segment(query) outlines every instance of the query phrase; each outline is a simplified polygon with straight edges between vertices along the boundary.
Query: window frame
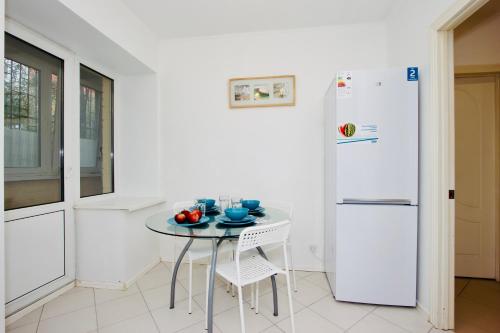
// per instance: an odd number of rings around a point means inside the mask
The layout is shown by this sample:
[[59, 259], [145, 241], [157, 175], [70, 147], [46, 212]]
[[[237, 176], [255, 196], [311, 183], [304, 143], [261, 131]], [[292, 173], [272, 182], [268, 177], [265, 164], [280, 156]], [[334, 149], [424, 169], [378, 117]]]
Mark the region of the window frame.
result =
[[57, 108], [60, 112], [60, 116], [56, 118], [56, 122], [55, 126], [59, 129], [56, 133], [56, 138], [60, 143], [60, 149], [52, 151], [50, 143], [50, 118], [47, 113], [42, 111], [42, 108], [50, 110], [50, 102], [48, 98], [44, 101], [44, 96], [48, 96], [51, 84], [50, 75], [44, 75], [45, 72], [55, 74], [55, 67], [51, 66], [40, 66], [36, 58], [30, 55], [17, 55], [15, 59], [5, 56], [6, 58], [36, 69], [40, 71], [40, 94], [39, 101], [40, 105], [39, 126], [39, 141], [40, 167], [31, 168], [17, 167], [4, 167], [5, 182], [41, 180], [61, 179], [61, 201], [64, 201], [64, 99], [64, 71], [65, 63], [63, 59], [51, 53], [40, 48], [25, 40], [5, 31], [4, 34], [44, 53], [61, 61], [60, 74], [58, 80], [59, 90], [58, 88]]
[[[111, 109], [110, 118], [111, 126], [110, 130], [111, 148], [110, 156], [111, 172], [111, 191], [102, 193], [82, 196], [80, 187], [79, 195], [80, 199], [106, 195], [111, 195], [115, 193], [115, 172], [116, 174], [115, 165], [115, 109], [115, 79], [107, 75], [102, 73], [102, 71], [94, 69], [97, 66], [91, 66], [86, 64], [82, 61], [79, 61], [79, 72], [83, 66], [87, 70], [95, 73], [111, 81]], [[102, 154], [101, 159], [97, 161], [96, 167], [81, 167], [81, 161], [79, 161], [79, 168], [80, 172], [79, 177], [79, 182], [81, 185], [81, 178], [89, 178], [101, 175], [99, 172], [102, 164]], [[102, 93], [101, 89], [92, 82], [88, 80], [83, 80], [79, 74], [78, 86], [79, 96], [80, 99], [80, 90], [82, 86], [82, 80], [84, 83], [83, 86], [90, 88]], [[78, 117], [78, 144], [79, 150], [81, 145], [80, 126], [80, 117]], [[100, 148], [102, 144], [102, 135], [99, 135], [98, 142]], [[81, 111], [79, 106], [79, 116]], [[102, 109], [100, 114], [102, 115]]]

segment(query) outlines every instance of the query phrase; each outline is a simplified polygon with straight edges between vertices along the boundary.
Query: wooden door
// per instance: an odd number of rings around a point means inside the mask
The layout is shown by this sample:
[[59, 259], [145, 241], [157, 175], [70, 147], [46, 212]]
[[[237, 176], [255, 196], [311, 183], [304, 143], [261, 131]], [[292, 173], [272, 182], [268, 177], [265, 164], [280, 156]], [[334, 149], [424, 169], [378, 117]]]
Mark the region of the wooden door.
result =
[[455, 274], [459, 276], [485, 278], [495, 278], [495, 246], [496, 200], [495, 196], [496, 168], [495, 163], [496, 150], [495, 133], [497, 93], [495, 76], [478, 76], [474, 77], [460, 77], [455, 80], [455, 142], [456, 184], [455, 209], [456, 237]]

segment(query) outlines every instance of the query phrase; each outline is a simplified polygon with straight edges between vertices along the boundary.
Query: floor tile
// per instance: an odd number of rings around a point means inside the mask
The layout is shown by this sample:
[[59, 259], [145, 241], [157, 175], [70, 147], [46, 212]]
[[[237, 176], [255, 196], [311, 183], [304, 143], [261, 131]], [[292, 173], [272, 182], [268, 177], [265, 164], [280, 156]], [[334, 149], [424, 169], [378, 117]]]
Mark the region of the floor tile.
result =
[[148, 310], [141, 294], [139, 293], [133, 295], [117, 299], [103, 303], [97, 305], [97, 315], [99, 327], [103, 327], [117, 323], [124, 320], [132, 318], [147, 312]]
[[358, 322], [353, 327], [348, 330], [349, 333], [407, 333], [409, 332], [400, 327], [382, 318], [372, 314], [369, 314]]
[[[181, 330], [176, 332], [177, 333], [207, 333], [207, 331], [205, 328], [205, 321], [203, 320], [193, 325]], [[213, 332], [216, 333], [222, 333], [215, 325], [213, 328]]]
[[[277, 323], [285, 319], [289, 318], [290, 314], [288, 297], [288, 293], [284, 291], [278, 291], [278, 316], [274, 316], [274, 308], [273, 295], [272, 293], [268, 293], [259, 297], [259, 312], [272, 322]], [[304, 309], [304, 306], [297, 301], [293, 300], [293, 310], [295, 314]], [[294, 296], [292, 291], [292, 293], [292, 299]]]
[[376, 306], [336, 301], [333, 297], [329, 295], [312, 304], [309, 308], [331, 322], [344, 329], [348, 329], [374, 309]]
[[37, 333], [86, 333], [96, 329], [97, 326], [96, 321], [95, 307], [87, 307], [89, 308], [82, 309], [58, 316], [43, 320], [39, 324]]
[[38, 322], [34, 323], [28, 324], [22, 326], [14, 327], [10, 326], [6, 328], [6, 333], [36, 333], [38, 325]]
[[203, 321], [205, 317], [204, 313], [198, 305], [194, 301], [193, 306], [193, 310], [192, 314], [188, 314], [188, 307], [187, 300], [177, 303], [175, 309], [169, 309], [168, 306], [157, 309], [152, 312], [153, 317], [160, 330], [161, 333], [169, 333], [176, 332], [182, 329], [188, 328], [196, 323]]
[[305, 279], [300, 279], [302, 280], [297, 281], [297, 287], [298, 291], [294, 293], [294, 298], [300, 303], [306, 306], [308, 306], [326, 296], [331, 294], [331, 292], [317, 286], [310, 282]]
[[[295, 315], [295, 327], [297, 333], [305, 332], [324, 333], [339, 333], [344, 331], [340, 328], [309, 309], [306, 308], [296, 314]], [[291, 322], [289, 317], [276, 325], [285, 332], [291, 332]]]
[[[152, 289], [147, 290], [142, 292], [144, 298], [150, 311], [170, 304], [170, 295], [171, 285], [169, 284], [163, 286]], [[181, 284], [177, 284], [176, 287], [176, 299], [175, 297], [176, 304], [181, 301], [187, 299], [188, 295], [187, 290], [183, 288]]]
[[308, 281], [319, 287], [324, 289], [330, 292], [332, 290], [331, 289], [326, 277], [326, 274], [321, 272], [315, 272], [304, 278]]
[[383, 318], [411, 332], [416, 333], [427, 333], [433, 327], [428, 321], [427, 315], [415, 308], [400, 307], [384, 306], [380, 306], [372, 313]]
[[280, 329], [280, 328], [276, 326], [273, 326], [261, 332], [264, 333], [284, 333], [284, 331]]
[[[193, 271], [193, 279], [192, 284], [193, 292], [192, 290], [193, 295], [197, 295], [205, 292], [207, 287], [206, 285], [206, 266], [203, 266], [205, 269]], [[187, 291], [189, 287], [189, 281], [187, 277], [186, 278], [178, 279], [178, 283], [183, 286]], [[226, 286], [226, 283], [220, 279], [215, 279], [215, 286], [218, 287]]]
[[127, 290], [121, 290], [99, 289], [95, 289], [95, 298], [96, 304], [99, 304], [108, 301], [128, 296], [135, 294], [139, 292], [139, 290], [136, 284], [131, 285]]
[[72, 290], [59, 296], [53, 300], [44, 305], [43, 310], [41, 317], [42, 320], [81, 309], [89, 307], [94, 305], [94, 292], [92, 288], [72, 288], [77, 290]]
[[157, 333], [158, 331], [154, 321], [150, 313], [147, 313], [140, 316], [125, 320], [113, 325], [99, 328], [99, 333], [135, 333], [139, 332], [144, 333]]
[[165, 285], [170, 284], [171, 282], [172, 275], [169, 269], [163, 264], [159, 264], [154, 268], [139, 279], [138, 278], [137, 284], [139, 288], [143, 291], [159, 287]]
[[17, 320], [8, 326], [9, 329], [13, 329], [19, 327], [24, 326], [35, 323], [37, 324], [41, 316], [42, 311], [42, 307], [39, 307], [21, 318]]
[[[240, 332], [241, 330], [240, 318], [239, 311], [239, 307], [235, 307], [219, 314], [214, 317], [214, 321], [217, 326], [223, 333]], [[252, 310], [250, 309], [248, 305], [244, 306], [244, 314], [246, 333], [258, 333], [272, 326], [274, 324], [261, 314], [257, 314]]]
[[[232, 298], [231, 293], [227, 293], [225, 287], [219, 287], [214, 289], [214, 314], [217, 314], [223, 312], [232, 308], [238, 306], [238, 296]], [[195, 296], [193, 299], [205, 312], [206, 300], [206, 293], [202, 293]]]

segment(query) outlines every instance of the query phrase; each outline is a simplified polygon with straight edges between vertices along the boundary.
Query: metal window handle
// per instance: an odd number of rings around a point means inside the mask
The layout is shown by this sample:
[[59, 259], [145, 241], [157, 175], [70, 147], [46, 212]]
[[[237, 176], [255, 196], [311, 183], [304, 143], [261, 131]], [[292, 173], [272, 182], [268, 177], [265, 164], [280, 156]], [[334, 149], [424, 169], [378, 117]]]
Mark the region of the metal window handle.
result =
[[350, 198], [344, 198], [342, 201], [343, 204], [373, 204], [394, 205], [411, 205], [411, 200], [407, 199], [372, 199]]

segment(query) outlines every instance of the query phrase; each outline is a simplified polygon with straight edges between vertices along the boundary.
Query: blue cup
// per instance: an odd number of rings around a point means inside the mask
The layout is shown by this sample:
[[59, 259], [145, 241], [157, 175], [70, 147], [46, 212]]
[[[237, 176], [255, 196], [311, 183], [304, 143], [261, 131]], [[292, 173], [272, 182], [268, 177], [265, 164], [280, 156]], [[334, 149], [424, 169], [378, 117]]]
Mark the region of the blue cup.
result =
[[258, 200], [242, 200], [241, 203], [242, 203], [242, 207], [247, 208], [250, 210], [254, 210], [258, 208], [260, 204], [260, 201]]
[[215, 203], [215, 200], [213, 199], [200, 199], [196, 201], [199, 203], [204, 203], [207, 210], [208, 210], [214, 207]]
[[227, 217], [234, 221], [241, 220], [247, 216], [249, 211], [249, 209], [247, 208], [226, 208], [224, 212]]

